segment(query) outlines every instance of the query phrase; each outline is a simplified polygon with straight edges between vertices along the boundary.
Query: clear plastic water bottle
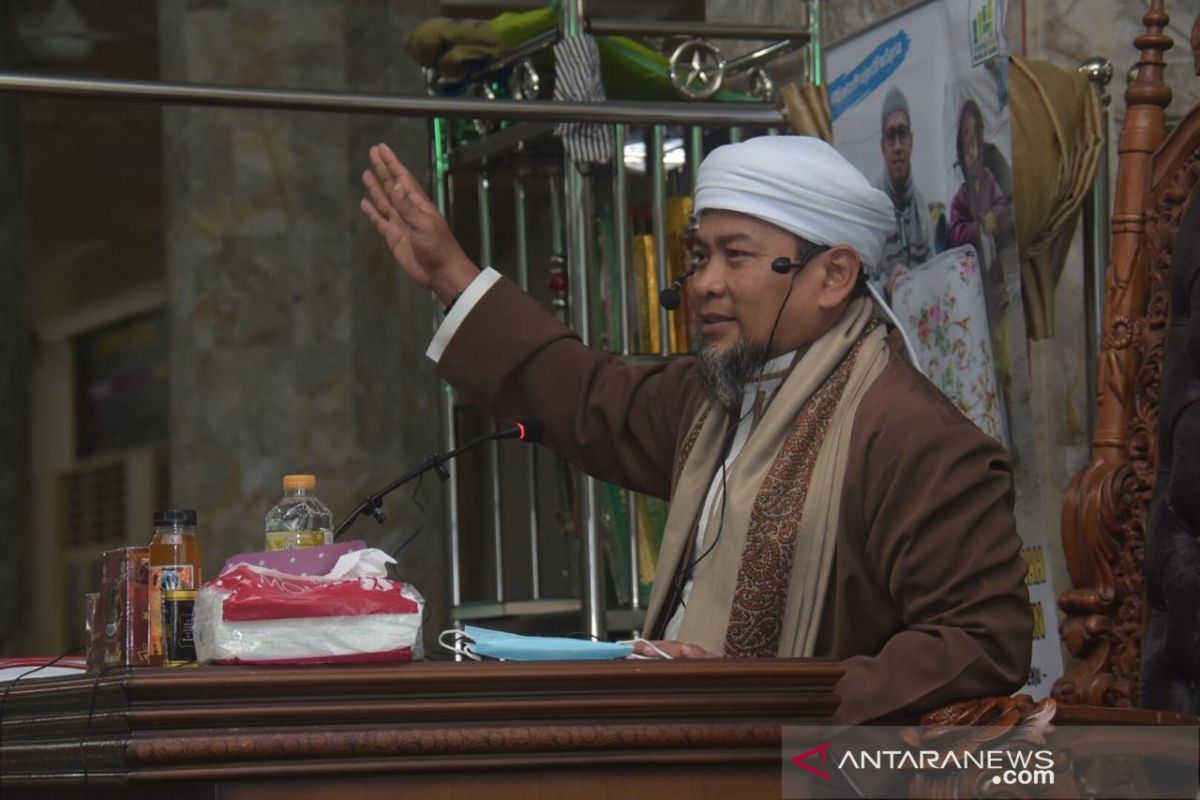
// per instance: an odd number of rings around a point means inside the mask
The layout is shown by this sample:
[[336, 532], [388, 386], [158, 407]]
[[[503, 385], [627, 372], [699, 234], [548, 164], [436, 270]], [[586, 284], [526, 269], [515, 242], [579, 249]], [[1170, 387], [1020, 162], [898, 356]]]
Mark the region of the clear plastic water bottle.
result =
[[268, 513], [265, 520], [266, 540], [266, 550], [271, 551], [293, 549], [323, 545], [332, 543], [333, 518], [332, 513], [315, 495], [316, 479], [314, 475], [286, 475], [283, 479], [284, 497]]

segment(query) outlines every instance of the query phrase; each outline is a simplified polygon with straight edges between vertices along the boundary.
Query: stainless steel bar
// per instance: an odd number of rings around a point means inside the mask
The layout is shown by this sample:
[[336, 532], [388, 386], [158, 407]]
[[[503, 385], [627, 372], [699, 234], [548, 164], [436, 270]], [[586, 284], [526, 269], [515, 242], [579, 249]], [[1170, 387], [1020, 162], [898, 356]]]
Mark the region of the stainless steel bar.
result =
[[486, 162], [493, 157], [500, 157], [553, 136], [554, 125], [550, 123], [519, 122], [481, 138], [455, 147], [449, 154], [449, 164], [451, 169], [459, 169]]
[[[488, 448], [488, 467], [490, 475], [491, 501], [491, 523], [495, 564], [495, 600], [501, 604], [505, 598], [503, 566], [502, 505], [500, 471], [499, 441], [492, 441]], [[477, 189], [480, 236], [480, 264], [485, 267], [493, 266], [492, 210], [490, 179], [487, 173], [481, 173], [477, 180]]]
[[[587, 592], [584, 605], [587, 617], [588, 632], [601, 640], [607, 636], [607, 605], [605, 591], [606, 558], [603, 543], [602, 514], [599, 482], [591, 476], [584, 476], [582, 491], [587, 573]], [[591, 199], [590, 180], [581, 174], [582, 188], [578, 214], [573, 226], [579, 231], [581, 239], [577, 248], [582, 257], [580, 262], [582, 268], [572, 280], [578, 279], [579, 317], [586, 320], [584, 342], [590, 345], [596, 344], [590, 328], [593, 305], [600, 302], [590, 297], [591, 287], [589, 279], [595, 268], [589, 244], [594, 241], [592, 222], [594, 215]]]
[[[563, 154], [565, 180], [567, 261], [571, 299], [571, 314], [573, 325], [586, 345], [591, 343], [590, 319], [589, 275], [586, 231], [588, 222], [584, 202], [585, 185], [583, 176], [567, 154]], [[581, 474], [580, 507], [584, 567], [583, 606], [587, 632], [594, 637], [605, 638], [606, 632], [604, 585], [604, 558], [599, 525], [598, 488], [596, 479]]]
[[[621, 351], [624, 356], [630, 355], [634, 346], [631, 339], [629, 282], [630, 263], [629, 254], [627, 205], [628, 199], [627, 175], [623, 155], [628, 132], [623, 124], [615, 124], [614, 129], [615, 152], [613, 194], [614, 237], [616, 241], [616, 258], [613, 267], [617, 272], [622, 344]], [[636, 493], [627, 490], [625, 494], [627, 508], [626, 523], [626, 532], [629, 544], [629, 556], [631, 599], [631, 608], [640, 609], [640, 554], [638, 548], [638, 532], [636, 514]]]
[[0, 90], [34, 94], [59, 95], [175, 105], [208, 106], [409, 116], [540, 121], [568, 121], [639, 124], [694, 124], [764, 126], [782, 123], [782, 112], [762, 104], [658, 102], [641, 101], [567, 102], [387, 95], [283, 89], [265, 89], [199, 84], [53, 77], [0, 72]]
[[730, 128], [730, 143], [737, 143], [743, 141], [743, 132], [740, 126], [734, 126]]
[[825, 81], [826, 67], [826, 57], [825, 50], [822, 45], [823, 25], [823, 0], [806, 0], [808, 28], [811, 34], [806, 61], [809, 82], [818, 86], [823, 85]]
[[474, 80], [480, 77], [500, 71], [522, 59], [552, 45], [557, 41], [559, 34], [557, 30], [550, 30], [531, 39], [510, 51], [503, 56], [487, 64], [486, 68], [471, 75], [468, 80]]
[[584, 475], [582, 479], [581, 507], [584, 523], [584, 559], [587, 572], [585, 576], [584, 614], [588, 634], [601, 640], [607, 637], [607, 626], [604, 587], [605, 564], [599, 524], [599, 483], [594, 477]]
[[562, 191], [559, 177], [552, 175], [549, 179], [551, 214], [551, 230], [552, 244], [554, 255], [565, 255], [566, 244], [564, 231]]
[[[549, 179], [552, 249], [551, 263], [553, 268], [561, 269], [570, 280], [566, 262], [566, 246], [563, 216], [565, 212], [562, 197], [563, 192], [561, 184], [566, 179], [552, 175]], [[566, 324], [570, 324], [569, 311], [569, 285], [568, 291], [559, 296], [552, 294], [551, 304], [559, 318]]]
[[[532, 598], [536, 600], [541, 598], [540, 579], [540, 555], [536, 447], [525, 447], [525, 465], [527, 489], [527, 500], [529, 504], [530, 566]], [[524, 177], [519, 175], [514, 178], [514, 203], [516, 219], [515, 241], [517, 274], [519, 283], [522, 289], [528, 293], [530, 287], [529, 272], [527, 195]]]
[[[462, 599], [462, 581], [459, 507], [459, 487], [456, 461], [452, 459], [444, 465], [449, 475], [443, 486], [443, 495], [447, 516], [449, 551], [451, 602], [453, 607], [460, 606]], [[446, 147], [448, 140], [448, 126], [445, 119], [434, 118], [431, 125], [430, 147], [431, 159], [430, 170], [432, 197], [440, 213], [450, 220], [449, 205], [448, 169]], [[443, 452], [453, 451], [458, 445], [454, 421], [455, 394], [452, 385], [443, 382], [438, 396], [440, 425], [441, 447]], [[435, 331], [442, 321], [442, 305], [434, 295], [431, 299], [433, 311], [432, 317]]]
[[1088, 77], [1099, 93], [1101, 104], [1102, 129], [1105, 133], [1105, 141], [1100, 153], [1095, 179], [1088, 202], [1084, 207], [1084, 271], [1085, 361], [1087, 438], [1090, 443], [1095, 433], [1098, 416], [1096, 386], [1100, 344], [1103, 339], [1104, 301], [1105, 297], [1104, 280], [1110, 257], [1110, 236], [1111, 214], [1109, 191], [1110, 184], [1109, 133], [1109, 107], [1111, 100], [1107, 87], [1113, 76], [1113, 63], [1108, 59], [1098, 57], [1086, 60], [1078, 69]]
[[[563, 162], [568, 281], [571, 298], [571, 314], [576, 329], [584, 344], [591, 345], [589, 287], [588, 216], [586, 206], [587, 186], [583, 175], [565, 152]], [[597, 480], [589, 476], [582, 476], [580, 495], [584, 569], [583, 608], [588, 634], [601, 639], [605, 638], [607, 625], [604, 592], [604, 557], [600, 539]], [[564, 0], [561, 7], [560, 32], [564, 37], [580, 34], [584, 20], [582, 0]], [[622, 121], [611, 117], [606, 122]]]
[[640, 559], [637, 517], [636, 510], [637, 494], [631, 490], [627, 490], [625, 494], [627, 508], [626, 523], [630, 554], [629, 558], [630, 572], [631, 608], [636, 609], [641, 608], [640, 587]]
[[[668, 285], [668, 273], [666, 259], [666, 179], [664, 162], [664, 151], [665, 127], [656, 124], [652, 131], [652, 144], [647, 156], [651, 160], [652, 190], [652, 231], [654, 239], [656, 264], [659, 289], [665, 289]], [[657, 312], [661, 337], [660, 354], [667, 355], [671, 354], [670, 339], [670, 320], [666, 309], [658, 307]], [[652, 305], [657, 298], [651, 298]]]
[[699, 126], [693, 126], [690, 131], [689, 154], [688, 159], [691, 167], [692, 187], [694, 193], [698, 179], [700, 164], [704, 158], [703, 145], [703, 128]]
[[763, 25], [743, 25], [722, 23], [654, 20], [650, 21], [634, 20], [594, 19], [587, 22], [588, 31], [596, 35], [650, 36], [654, 37], [673, 36], [697, 37], [713, 39], [778, 40], [782, 39], [806, 41], [810, 38], [810, 32], [805, 28], [787, 28]]
[[622, 355], [629, 355], [632, 351], [630, 316], [629, 275], [630, 268], [629, 251], [627, 198], [628, 194], [627, 175], [623, 157], [627, 134], [625, 126], [617, 123], [614, 127], [615, 150], [613, 190], [613, 215], [616, 256], [613, 268], [616, 273], [618, 282], [621, 347]]
[[752, 68], [775, 59], [804, 45], [806, 41], [790, 40], [783, 40], [739, 56], [727, 62], [725, 73], [726, 77], [732, 77]]
[[559, 24], [559, 32], [564, 36], [570, 36], [577, 35], [583, 32], [587, 22], [584, 15], [584, 7], [583, 0], [562, 0]]
[[1083, 310], [1084, 314], [1085, 420], [1086, 435], [1090, 446], [1098, 420], [1096, 382], [1099, 352], [1098, 343], [1099, 330], [1098, 321], [1103, 317], [1096, 312], [1096, 300], [1099, 293], [1095, 273], [1099, 259], [1096, 250], [1096, 238], [1099, 227], [1097, 209], [1099, 202], [1097, 187], [1094, 184], [1083, 207], [1082, 220], [1083, 244]]

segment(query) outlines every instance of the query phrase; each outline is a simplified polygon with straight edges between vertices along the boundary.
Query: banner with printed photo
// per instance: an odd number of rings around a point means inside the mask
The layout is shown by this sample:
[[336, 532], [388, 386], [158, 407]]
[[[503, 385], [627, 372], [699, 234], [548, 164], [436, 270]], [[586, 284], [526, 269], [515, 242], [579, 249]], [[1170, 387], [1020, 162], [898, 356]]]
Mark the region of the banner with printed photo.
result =
[[1007, 80], [1007, 48], [1003, 36], [1004, 0], [928, 0], [829, 48], [827, 57], [835, 146], [893, 200], [897, 222], [880, 263], [868, 267], [868, 277], [889, 301], [913, 343], [924, 372], [974, 423], [1008, 447], [1015, 473], [1017, 522], [1030, 568], [1028, 581], [1035, 620], [1033, 668], [1024, 691], [1043, 698], [1062, 672], [1055, 591], [1045, 567], [1046, 539], [1034, 443], [1025, 329], [1016, 240]]

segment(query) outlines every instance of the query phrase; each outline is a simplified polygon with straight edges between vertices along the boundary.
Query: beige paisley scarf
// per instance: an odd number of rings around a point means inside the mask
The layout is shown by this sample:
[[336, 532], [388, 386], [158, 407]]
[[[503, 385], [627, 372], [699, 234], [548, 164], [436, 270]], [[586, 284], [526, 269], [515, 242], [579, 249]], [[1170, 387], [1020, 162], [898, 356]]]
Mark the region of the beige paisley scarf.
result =
[[[854, 416], [862, 397], [887, 363], [886, 335], [869, 299], [853, 300], [841, 322], [810, 346], [775, 396], [727, 474], [725, 519], [718, 539], [715, 525], [706, 531], [712, 551], [693, 568], [694, 581], [679, 639], [728, 656], [800, 656], [813, 654], [834, 555], [842, 489]], [[715, 474], [731, 421], [727, 414], [711, 413], [707, 403], [700, 411], [679, 455], [680, 465], [648, 611], [648, 630], [654, 633], [675, 610], [677, 572], [693, 565], [692, 547], [699, 513]]]

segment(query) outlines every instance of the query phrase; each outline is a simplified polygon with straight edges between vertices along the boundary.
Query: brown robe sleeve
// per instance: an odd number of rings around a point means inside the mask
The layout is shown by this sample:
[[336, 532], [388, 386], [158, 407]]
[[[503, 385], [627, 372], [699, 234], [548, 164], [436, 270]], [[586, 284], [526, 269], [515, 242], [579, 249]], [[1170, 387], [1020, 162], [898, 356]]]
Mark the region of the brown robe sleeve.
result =
[[674, 454], [703, 398], [703, 389], [692, 358], [683, 358], [661, 363], [638, 365], [584, 346], [577, 335], [511, 281], [501, 278], [475, 305], [452, 337], [438, 364], [438, 372], [469, 402], [495, 418], [512, 420], [529, 415], [539, 416], [545, 425], [544, 442], [573, 464], [601, 480], [662, 498], [670, 495]]
[[858, 469], [863, 479], [845, 489], [863, 493], [852, 526], [860, 529], [864, 577], [880, 591], [870, 619], [837, 619], [840, 656], [869, 652], [844, 659], [846, 673], [837, 688], [842, 701], [836, 718], [847, 725], [885, 716], [911, 716], [959, 699], [1006, 694], [1022, 686], [1028, 676], [1032, 647], [1032, 618], [1025, 581], [1026, 568], [1012, 510], [1014, 498], [1010, 463], [1003, 447], [971, 424], [932, 386], [905, 365], [901, 371], [889, 370], [872, 390], [874, 402], [864, 398]]

